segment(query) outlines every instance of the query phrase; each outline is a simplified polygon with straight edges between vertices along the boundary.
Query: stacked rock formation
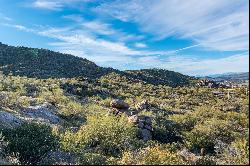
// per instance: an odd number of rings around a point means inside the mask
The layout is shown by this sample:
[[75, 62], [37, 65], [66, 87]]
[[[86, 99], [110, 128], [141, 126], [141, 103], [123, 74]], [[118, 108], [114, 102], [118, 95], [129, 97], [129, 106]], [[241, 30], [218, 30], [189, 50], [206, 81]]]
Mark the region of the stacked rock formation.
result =
[[136, 125], [139, 129], [139, 136], [145, 141], [151, 140], [152, 138], [153, 127], [152, 126], [152, 120], [151, 118], [147, 116], [142, 116], [135, 115], [128, 117], [129, 122], [130, 122]]
[[129, 105], [123, 101], [118, 99], [114, 100], [113, 99], [110, 103], [110, 105], [112, 108], [110, 111], [110, 113], [112, 113], [116, 115], [118, 115], [122, 113], [124, 113], [128, 116], [128, 120], [131, 124], [132, 123], [137, 126], [139, 130], [139, 137], [145, 141], [152, 139], [152, 133], [153, 129], [152, 124], [152, 120], [150, 117], [142, 115], [140, 116], [136, 115], [135, 113], [139, 113], [141, 111], [148, 108], [148, 102], [145, 100], [135, 105], [136, 110], [134, 113], [132, 112], [129, 111]]

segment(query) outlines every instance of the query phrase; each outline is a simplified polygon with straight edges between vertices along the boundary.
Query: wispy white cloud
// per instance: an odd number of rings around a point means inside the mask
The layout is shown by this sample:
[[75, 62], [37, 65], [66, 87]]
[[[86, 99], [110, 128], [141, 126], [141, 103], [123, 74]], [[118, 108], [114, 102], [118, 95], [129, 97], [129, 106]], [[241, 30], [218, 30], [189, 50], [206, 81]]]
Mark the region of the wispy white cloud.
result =
[[31, 4], [30, 6], [33, 7], [42, 9], [53, 10], [62, 10], [63, 7], [67, 7], [69, 5], [74, 5], [74, 3], [81, 2], [87, 2], [91, 0], [34, 0]]
[[144, 39], [144, 37], [143, 35], [133, 34], [129, 34], [120, 29], [115, 29], [112, 24], [106, 23], [102, 21], [97, 19], [95, 20], [86, 20], [83, 16], [74, 14], [76, 15], [67, 15], [63, 16], [63, 18], [68, 19], [74, 21], [77, 26], [82, 30], [84, 29], [84, 31], [88, 33], [96, 36], [99, 35], [103, 35], [108, 38], [110, 39], [114, 39], [114, 40], [119, 42], [132, 41], [138, 41]]
[[9, 17], [2, 13], [0, 13], [0, 20], [8, 21], [12, 21], [12, 18]]
[[147, 45], [143, 43], [137, 43], [139, 42], [135, 43], [135, 47], [140, 48], [146, 48], [147, 46]]
[[116, 0], [115, 2], [102, 4], [94, 9], [96, 12], [104, 14], [105, 13], [117, 19], [124, 21], [134, 22], [138, 24], [142, 31], [152, 34], [154, 34], [156, 39], [160, 40], [170, 36], [175, 36], [181, 38], [186, 38], [190, 39], [204, 47], [215, 50], [226, 51], [247, 50], [249, 46], [249, 0], [234, 0], [230, 1], [226, 0], [218, 0], [214, 1], [208, 0], [191, 0], [187, 1], [179, 0], [159, 0], [155, 1], [145, 0], [127, 0], [129, 1]]
[[28, 28], [22, 25], [16, 24], [4, 23], [0, 24], [8, 27], [11, 27], [22, 31], [29, 32], [35, 32], [35, 30]]
[[[1, 25], [10, 27], [15, 28], [22, 31], [29, 32], [42, 36], [59, 40], [59, 42], [51, 43], [51, 45], [57, 47], [58, 51], [64, 52], [66, 50], [74, 50], [75, 55], [83, 57], [87, 55], [90, 56], [101, 56], [112, 55], [112, 57], [117, 56], [118, 59], [121, 56], [141, 56], [164, 55], [173, 55], [178, 51], [194, 47], [195, 45], [176, 50], [165, 51], [161, 51], [139, 50], [130, 48], [123, 42], [114, 42], [107, 40], [98, 38], [90, 33], [84, 29], [76, 29], [73, 27], [64, 27], [60, 28], [50, 27], [45, 27], [41, 26], [37, 29], [33, 28], [29, 28], [25, 26], [17, 24], [9, 24], [5, 23]], [[142, 42], [140, 46], [144, 46]]]
[[[25, 26], [16, 24], [3, 24], [6, 26], [18, 29], [22, 31], [29, 32], [39, 35], [58, 40], [58, 42], [54, 42], [48, 43], [57, 51], [67, 53], [86, 58], [93, 61], [102, 66], [111, 66], [120, 69], [131, 69], [130, 66], [135, 66], [135, 68], [152, 68], [157, 67], [172, 70], [191, 75], [204, 75], [234, 71], [235, 72], [239, 72], [246, 71], [249, 66], [249, 53], [245, 52], [242, 54], [235, 55], [224, 58], [210, 59], [200, 59], [188, 57], [184, 54], [182, 56], [181, 51], [200, 46], [196, 44], [175, 50], [157, 51], [152, 51], [132, 49], [122, 42], [112, 42], [104, 39], [96, 38], [96, 36], [89, 33], [82, 29], [76, 29], [72, 27], [66, 27], [58, 28], [52, 27], [50, 28], [41, 26], [37, 29], [33, 28], [29, 28]], [[164, 55], [171, 55], [163, 58]], [[176, 55], [177, 52], [180, 55]]]
[[110, 35], [120, 33], [117, 30], [113, 29], [111, 25], [107, 23], [104, 23], [98, 20], [91, 21], [85, 20], [82, 16], [78, 15], [67, 15], [62, 17], [68, 19], [72, 20], [77, 23], [78, 26], [82, 26], [80, 27], [83, 28], [87, 31], [87, 29], [89, 33], [93, 33], [103, 35]]
[[53, 10], [57, 10], [61, 8], [63, 6], [62, 3], [61, 3], [57, 1], [52, 2], [54, 1], [39, 0], [36, 0], [36, 1], [32, 3], [32, 6], [37, 8], [41, 8]]

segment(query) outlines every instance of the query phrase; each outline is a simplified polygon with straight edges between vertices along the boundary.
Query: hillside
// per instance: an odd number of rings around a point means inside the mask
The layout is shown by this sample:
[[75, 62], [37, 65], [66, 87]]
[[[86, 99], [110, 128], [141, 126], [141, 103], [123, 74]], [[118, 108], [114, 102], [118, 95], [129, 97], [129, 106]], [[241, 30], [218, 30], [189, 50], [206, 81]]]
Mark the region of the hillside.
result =
[[233, 92], [228, 94], [228, 89], [222, 87], [218, 88], [202, 86], [189, 86], [194, 78], [171, 71], [159, 69], [152, 69], [121, 71], [110, 68], [102, 68], [90, 61], [67, 54], [63, 54], [43, 49], [37, 49], [22, 47], [14, 47], [1, 44], [0, 51], [0, 64], [2, 72], [0, 70], [0, 164], [45, 165], [168, 165], [233, 165], [238, 164], [245, 165], [249, 164], [249, 136], [249, 93], [243, 88], [235, 88]]
[[103, 68], [98, 66], [94, 63], [86, 59], [67, 54], [64, 54], [44, 49], [31, 48], [23, 47], [18, 47], [10, 46], [0, 43], [0, 69], [4, 74], [8, 74], [11, 72], [15, 75], [31, 77], [44, 78], [70, 78], [77, 77], [82, 76], [80, 77], [94, 78], [99, 77], [111, 71], [115, 71], [114, 69], [108, 68]]
[[214, 88], [199, 87], [180, 87], [172, 88], [167, 86], [147, 84], [143, 81], [112, 72], [95, 80], [71, 78], [63, 79], [40, 79], [23, 77], [0, 75], [0, 164], [6, 164], [65, 165], [149, 165], [153, 164], [160, 165], [233, 165], [238, 164], [247, 165], [249, 161], [248, 152], [249, 144], [248, 140], [249, 130], [249, 95], [245, 93], [244, 89], [235, 89], [235, 93], [228, 99], [226, 89], [221, 88], [220, 92], [224, 96], [214, 96]]
[[29, 77], [42, 78], [64, 78], [83, 77], [91, 79], [96, 79], [109, 73], [114, 72], [123, 76], [125, 76], [134, 80], [138, 80], [143, 81], [150, 84], [157, 85], [165, 85], [173, 87], [186, 85], [190, 84], [191, 77], [175, 72], [166, 70], [152, 69], [148, 69], [122, 72], [111, 68], [106, 68], [97, 66], [96, 64], [86, 59], [67, 54], [63, 54], [58, 52], [51, 51], [46, 49], [42, 49], [22, 47], [18, 47], [10, 46], [0, 43], [0, 71], [3, 71], [4, 74], [9, 74], [11, 71], [13, 75], [25, 76]]
[[174, 87], [187, 85], [189, 84], [191, 79], [195, 79], [177, 72], [165, 70], [163, 69], [143, 69], [141, 70], [128, 70], [127, 73], [131, 74], [131, 77], [138, 79], [139, 79], [148, 83], [156, 85], [171, 85]]

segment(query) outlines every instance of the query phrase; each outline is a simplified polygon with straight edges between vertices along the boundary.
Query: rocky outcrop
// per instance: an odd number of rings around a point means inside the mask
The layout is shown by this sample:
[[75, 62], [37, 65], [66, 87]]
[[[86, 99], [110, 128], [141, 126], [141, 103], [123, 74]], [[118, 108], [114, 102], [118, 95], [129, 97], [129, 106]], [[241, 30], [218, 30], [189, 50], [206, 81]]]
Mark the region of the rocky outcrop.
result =
[[116, 115], [119, 115], [123, 113], [128, 116], [128, 121], [138, 127], [139, 131], [139, 137], [145, 141], [151, 140], [152, 138], [152, 133], [153, 129], [152, 124], [152, 119], [148, 116], [142, 116], [144, 115], [139, 116], [136, 114], [143, 110], [148, 108], [148, 102], [145, 100], [144, 100], [136, 105], [136, 110], [131, 109], [130, 111], [129, 106], [129, 105], [123, 101], [121, 100], [112, 100], [110, 103], [111, 109], [109, 109], [109, 113]]
[[116, 100], [112, 100], [110, 103], [110, 107], [111, 107], [108, 112], [111, 114], [118, 115], [122, 115], [120, 114], [125, 113], [125, 115], [130, 116], [131, 114], [131, 113], [129, 109], [129, 105], [125, 102], [124, 101], [119, 99], [114, 99]]
[[223, 85], [215, 82], [215, 81], [207, 79], [201, 79], [203, 80], [199, 80], [196, 85], [200, 87], [216, 88], [222, 87], [225, 87]]
[[121, 100], [112, 100], [110, 103], [110, 107], [113, 107], [108, 110], [108, 111], [110, 114], [119, 115], [123, 113], [127, 116], [129, 123], [133, 123], [134, 125], [138, 127], [139, 131], [139, 137], [145, 141], [151, 140], [152, 138], [152, 133], [153, 129], [152, 124], [152, 119], [148, 116], [142, 116], [144, 115], [139, 116], [136, 114], [143, 110], [148, 108], [148, 102], [145, 100], [144, 100], [136, 105], [136, 110], [130, 109], [128, 104]]

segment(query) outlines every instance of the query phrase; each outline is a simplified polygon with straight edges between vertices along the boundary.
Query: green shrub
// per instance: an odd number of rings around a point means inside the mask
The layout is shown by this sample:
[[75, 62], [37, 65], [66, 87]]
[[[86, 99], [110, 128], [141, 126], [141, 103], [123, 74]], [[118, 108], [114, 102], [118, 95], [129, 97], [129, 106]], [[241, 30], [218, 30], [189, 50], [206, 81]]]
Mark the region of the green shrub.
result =
[[244, 139], [238, 139], [231, 143], [230, 146], [229, 146], [225, 148], [223, 153], [221, 154], [219, 160], [218, 158], [217, 164], [230, 165], [249, 165], [249, 143], [248, 139], [242, 138]]
[[184, 134], [186, 141], [188, 147], [192, 150], [198, 151], [199, 153], [201, 148], [205, 148], [205, 151], [208, 152], [214, 153], [214, 148], [216, 140], [221, 140], [222, 142], [229, 143], [234, 140], [236, 136], [234, 132], [232, 131], [233, 127], [231, 124], [224, 120], [220, 120], [216, 119], [211, 119], [204, 121], [206, 122], [197, 125], [189, 132], [185, 132]]
[[82, 153], [80, 156], [80, 164], [87, 165], [107, 165], [108, 163], [108, 158], [106, 156], [96, 153]]
[[70, 151], [80, 152], [85, 151], [93, 151], [105, 155], [111, 155], [116, 156], [120, 154], [122, 150], [126, 149], [130, 149], [135, 144], [137, 139], [135, 134], [137, 133], [136, 128], [132, 125], [128, 123], [127, 118], [123, 116], [121, 117], [97, 115], [88, 117], [87, 124], [81, 127], [81, 129], [75, 134], [70, 132], [66, 132], [62, 137], [61, 141], [63, 149]]
[[165, 147], [164, 146], [156, 145], [156, 146], [144, 148], [138, 151], [128, 151], [124, 152], [122, 157], [120, 161], [117, 162], [117, 164], [126, 165], [174, 165], [179, 164], [184, 165], [182, 164], [187, 164], [177, 153], [173, 152]]
[[55, 149], [57, 145], [57, 139], [52, 133], [50, 127], [33, 123], [31, 124], [25, 124], [21, 126], [14, 129], [8, 130], [3, 130], [3, 135], [4, 133], [5, 138], [9, 143], [7, 147], [7, 154], [17, 154], [22, 164], [36, 164], [41, 158], [44, 155], [51, 150]]

